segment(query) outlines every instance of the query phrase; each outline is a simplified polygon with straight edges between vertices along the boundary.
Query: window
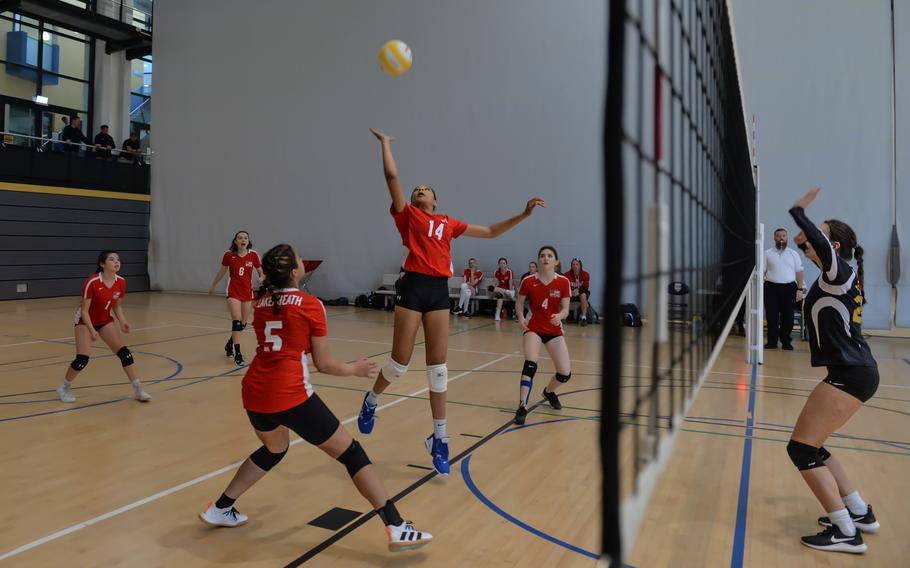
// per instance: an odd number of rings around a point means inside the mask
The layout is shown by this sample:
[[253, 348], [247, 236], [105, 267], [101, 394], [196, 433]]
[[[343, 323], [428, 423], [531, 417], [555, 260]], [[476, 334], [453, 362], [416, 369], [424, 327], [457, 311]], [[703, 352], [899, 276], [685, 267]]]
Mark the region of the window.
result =
[[[80, 114], [86, 119], [89, 115], [92, 87], [93, 46], [91, 40], [83, 34], [41, 21], [4, 11], [0, 16], [0, 97], [3, 101], [3, 129], [8, 131], [15, 126], [16, 133], [34, 135], [55, 129], [54, 124], [45, 124], [47, 115]], [[37, 94], [48, 98], [47, 105], [38, 106], [32, 101]], [[90, 126], [85, 120], [83, 131], [87, 132]], [[33, 121], [26, 129], [26, 121]]]

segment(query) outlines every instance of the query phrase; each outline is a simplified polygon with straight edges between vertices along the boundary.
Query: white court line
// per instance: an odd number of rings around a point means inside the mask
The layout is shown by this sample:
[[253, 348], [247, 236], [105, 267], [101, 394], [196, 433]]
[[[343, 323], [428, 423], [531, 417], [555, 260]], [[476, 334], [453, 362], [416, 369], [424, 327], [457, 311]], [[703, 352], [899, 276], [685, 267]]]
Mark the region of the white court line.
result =
[[[47, 339], [43, 339], [11, 344], [0, 344], [0, 348], [19, 346], [51, 342], [55, 342], [74, 339], [72, 335], [66, 337]], [[130, 332], [174, 327], [180, 324], [164, 324], [164, 325], [136, 328], [132, 328]]]
[[[124, 513], [167, 496], [232, 470], [240, 466], [246, 458], [170, 488], [93, 518], [79, 523], [26, 544], [0, 555], [0, 561], [7, 559], [42, 545]], [[392, 401], [378, 407], [376, 411], [385, 409], [427, 392], [430, 388], [426, 387]], [[449, 378], [448, 382], [454, 381], [471, 373], [488, 367], [505, 359], [510, 355], [505, 355], [494, 360]], [[340, 424], [347, 424], [356, 420], [356, 415], [344, 420]], [[290, 447], [304, 441], [301, 438], [290, 441]]]

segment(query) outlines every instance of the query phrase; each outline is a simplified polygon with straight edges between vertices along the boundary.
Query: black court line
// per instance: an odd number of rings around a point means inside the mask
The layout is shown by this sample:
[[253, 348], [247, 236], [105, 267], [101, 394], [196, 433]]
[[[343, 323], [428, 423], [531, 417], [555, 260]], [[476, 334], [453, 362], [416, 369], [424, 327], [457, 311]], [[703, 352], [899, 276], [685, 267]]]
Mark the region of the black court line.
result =
[[[314, 557], [364, 524], [376, 515], [376, 510], [364, 514], [343, 529], [337, 532], [293, 561], [287, 564], [285, 568], [296, 568]], [[513, 425], [513, 421], [511, 419], [450, 460], [450, 465], [454, 465], [468, 455]], [[438, 475], [436, 471], [432, 471], [409, 486], [391, 498], [391, 502], [397, 502], [405, 497]], [[529, 408], [529, 413], [543, 402], [543, 399]]]
[[462, 436], [470, 437], [475, 438], [483, 438], [483, 436], [474, 434], [465, 433], [461, 433]]

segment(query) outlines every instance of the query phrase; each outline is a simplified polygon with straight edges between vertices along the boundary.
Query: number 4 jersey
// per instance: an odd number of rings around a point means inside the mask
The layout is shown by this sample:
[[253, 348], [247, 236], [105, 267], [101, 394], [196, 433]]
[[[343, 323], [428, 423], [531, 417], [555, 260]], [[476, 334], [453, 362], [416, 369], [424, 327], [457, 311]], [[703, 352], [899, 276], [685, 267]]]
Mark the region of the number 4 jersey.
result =
[[242, 398], [245, 409], [256, 412], [271, 413], [283, 411], [305, 402], [313, 392], [306, 355], [311, 352], [311, 337], [327, 336], [327, 325], [325, 309], [318, 299], [295, 288], [276, 291], [280, 310], [278, 314], [274, 313], [274, 298], [269, 294], [254, 302], [253, 324], [257, 341], [256, 354], [242, 381]]
[[555, 273], [553, 280], [546, 284], [538, 279], [539, 274], [534, 274], [526, 277], [522, 280], [518, 294], [527, 297], [532, 315], [528, 325], [529, 330], [541, 335], [559, 336], [563, 335], [562, 324], [554, 325], [550, 321], [553, 315], [558, 314], [561, 310], [561, 302], [563, 298], [569, 298], [571, 294], [570, 282], [566, 277]]
[[451, 240], [460, 236], [469, 227], [466, 223], [444, 215], [433, 215], [408, 203], [402, 211], [396, 213], [393, 206], [390, 210], [402, 239], [402, 244], [410, 250], [404, 266], [406, 271], [437, 277], [452, 277], [453, 273], [451, 258]]

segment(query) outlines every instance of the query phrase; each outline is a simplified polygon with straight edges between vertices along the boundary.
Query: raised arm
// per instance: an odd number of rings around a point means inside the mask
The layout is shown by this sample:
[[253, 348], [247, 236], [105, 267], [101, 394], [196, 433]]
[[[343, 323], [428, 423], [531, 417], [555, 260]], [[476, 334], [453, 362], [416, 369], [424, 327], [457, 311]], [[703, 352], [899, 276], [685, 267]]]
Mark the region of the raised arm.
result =
[[536, 197], [528, 201], [525, 210], [521, 213], [515, 216], [488, 226], [469, 224], [463, 235], [480, 238], [495, 238], [501, 235], [522, 221], [531, 216], [535, 207], [546, 207], [545, 202], [542, 198]]
[[791, 216], [802, 231], [802, 237], [798, 234], [794, 239], [795, 244], [800, 245], [807, 240], [812, 246], [821, 263], [823, 272], [829, 273], [836, 259], [836, 254], [829, 240], [824, 234], [805, 214], [805, 210], [815, 199], [821, 188], [816, 187], [810, 190], [796, 202], [789, 212]]
[[319, 371], [326, 374], [337, 376], [356, 376], [366, 378], [375, 378], [378, 373], [378, 368], [375, 362], [364, 359], [360, 359], [352, 363], [347, 363], [334, 360], [331, 354], [327, 336], [312, 336], [311, 341], [312, 355], [314, 364]]
[[401, 188], [396, 165], [392, 154], [391, 143], [395, 138], [387, 135], [377, 130], [371, 128], [370, 131], [381, 143], [384, 174], [388, 188], [392, 201], [393, 207], [396, 212], [400, 212], [406, 207], [407, 203]]

